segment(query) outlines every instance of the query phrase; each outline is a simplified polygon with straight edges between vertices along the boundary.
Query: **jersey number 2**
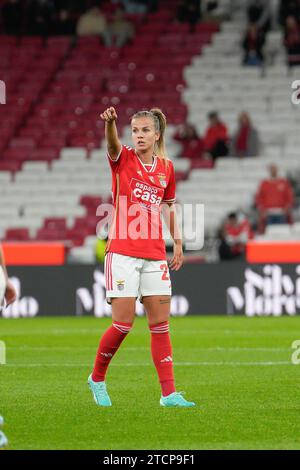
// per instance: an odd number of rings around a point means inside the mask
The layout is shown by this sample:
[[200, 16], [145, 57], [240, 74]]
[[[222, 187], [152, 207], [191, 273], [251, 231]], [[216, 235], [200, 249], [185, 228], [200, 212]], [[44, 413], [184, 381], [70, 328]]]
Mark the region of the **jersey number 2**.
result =
[[168, 272], [168, 266], [166, 264], [162, 264], [161, 266], [160, 264], [160, 268], [163, 272], [162, 279], [163, 280], [169, 281]]

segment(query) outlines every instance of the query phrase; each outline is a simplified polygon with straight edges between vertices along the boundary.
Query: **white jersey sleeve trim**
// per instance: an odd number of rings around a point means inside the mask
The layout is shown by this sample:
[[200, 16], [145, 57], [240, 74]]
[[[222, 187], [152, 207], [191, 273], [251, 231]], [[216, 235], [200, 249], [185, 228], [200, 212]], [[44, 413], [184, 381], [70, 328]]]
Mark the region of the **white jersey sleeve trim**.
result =
[[172, 203], [176, 201], [176, 198], [172, 199], [170, 199], [166, 200], [168, 199], [163, 199], [162, 202], [167, 202]]
[[121, 145], [121, 149], [119, 153], [120, 154], [118, 154], [116, 159], [112, 159], [109, 153], [108, 151], [107, 154], [107, 155], [109, 159], [113, 162], [117, 162], [119, 159], [121, 155], [123, 149], [123, 145]]

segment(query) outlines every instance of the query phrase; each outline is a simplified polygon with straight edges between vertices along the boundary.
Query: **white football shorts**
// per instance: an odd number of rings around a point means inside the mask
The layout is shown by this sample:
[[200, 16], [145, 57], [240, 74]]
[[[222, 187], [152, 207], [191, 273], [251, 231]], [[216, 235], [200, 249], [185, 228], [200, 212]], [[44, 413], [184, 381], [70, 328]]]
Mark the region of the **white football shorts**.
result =
[[168, 265], [166, 260], [155, 260], [138, 258], [110, 252], [106, 254], [104, 268], [106, 283], [106, 299], [109, 304], [111, 303], [111, 298], [120, 297], [133, 297], [138, 298], [142, 301], [143, 296], [162, 295], [167, 295], [171, 296], [171, 283]]

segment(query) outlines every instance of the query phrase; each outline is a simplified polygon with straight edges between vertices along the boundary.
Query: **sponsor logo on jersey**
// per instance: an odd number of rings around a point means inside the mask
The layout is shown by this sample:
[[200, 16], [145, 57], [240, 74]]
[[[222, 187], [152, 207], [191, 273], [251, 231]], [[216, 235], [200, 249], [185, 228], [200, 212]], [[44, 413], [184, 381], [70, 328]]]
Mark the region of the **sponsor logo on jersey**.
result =
[[150, 211], [153, 210], [158, 211], [160, 205], [163, 198], [164, 193], [162, 189], [148, 184], [142, 181], [132, 178], [130, 184], [132, 192], [131, 195], [131, 203], [140, 203], [145, 209]]

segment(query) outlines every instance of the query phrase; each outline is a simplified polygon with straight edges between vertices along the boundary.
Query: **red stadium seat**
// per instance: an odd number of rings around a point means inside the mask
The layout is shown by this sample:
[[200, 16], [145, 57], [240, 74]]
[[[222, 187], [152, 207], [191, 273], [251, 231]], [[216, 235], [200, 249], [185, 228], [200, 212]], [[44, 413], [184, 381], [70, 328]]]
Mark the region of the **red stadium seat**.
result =
[[6, 161], [0, 160], [0, 171], [8, 171], [14, 173], [20, 170], [22, 166], [22, 162], [20, 161], [13, 160], [13, 161], [8, 160]]
[[59, 157], [59, 150], [54, 148], [40, 148], [32, 151], [28, 160], [41, 161], [45, 161], [50, 162], [55, 159]]
[[4, 237], [6, 241], [26, 241], [30, 239], [30, 237], [29, 230], [26, 228], [15, 228], [13, 229], [7, 229]]
[[31, 152], [29, 149], [17, 148], [11, 148], [6, 150], [3, 154], [3, 159], [9, 161], [17, 161], [21, 162], [26, 161], [29, 157]]
[[213, 161], [199, 158], [200, 159], [192, 159], [191, 162], [191, 168], [194, 169], [211, 169], [215, 166], [214, 165]]
[[66, 230], [60, 230], [44, 228], [42, 228], [37, 231], [36, 238], [38, 240], [53, 241], [60, 240], [60, 241], [69, 239], [68, 238], [68, 231]]
[[104, 200], [100, 197], [85, 195], [80, 198], [80, 204], [84, 206], [85, 206], [87, 213], [88, 216], [95, 216], [98, 207], [103, 201]]
[[36, 143], [35, 140], [29, 137], [15, 137], [17, 138], [13, 138], [10, 142], [10, 148], [21, 148], [29, 149], [27, 150], [33, 149], [36, 147]]
[[44, 223], [42, 228], [49, 230], [64, 231], [68, 230], [67, 229], [67, 225], [66, 218], [62, 218], [61, 217], [57, 218], [46, 218], [44, 221]]

